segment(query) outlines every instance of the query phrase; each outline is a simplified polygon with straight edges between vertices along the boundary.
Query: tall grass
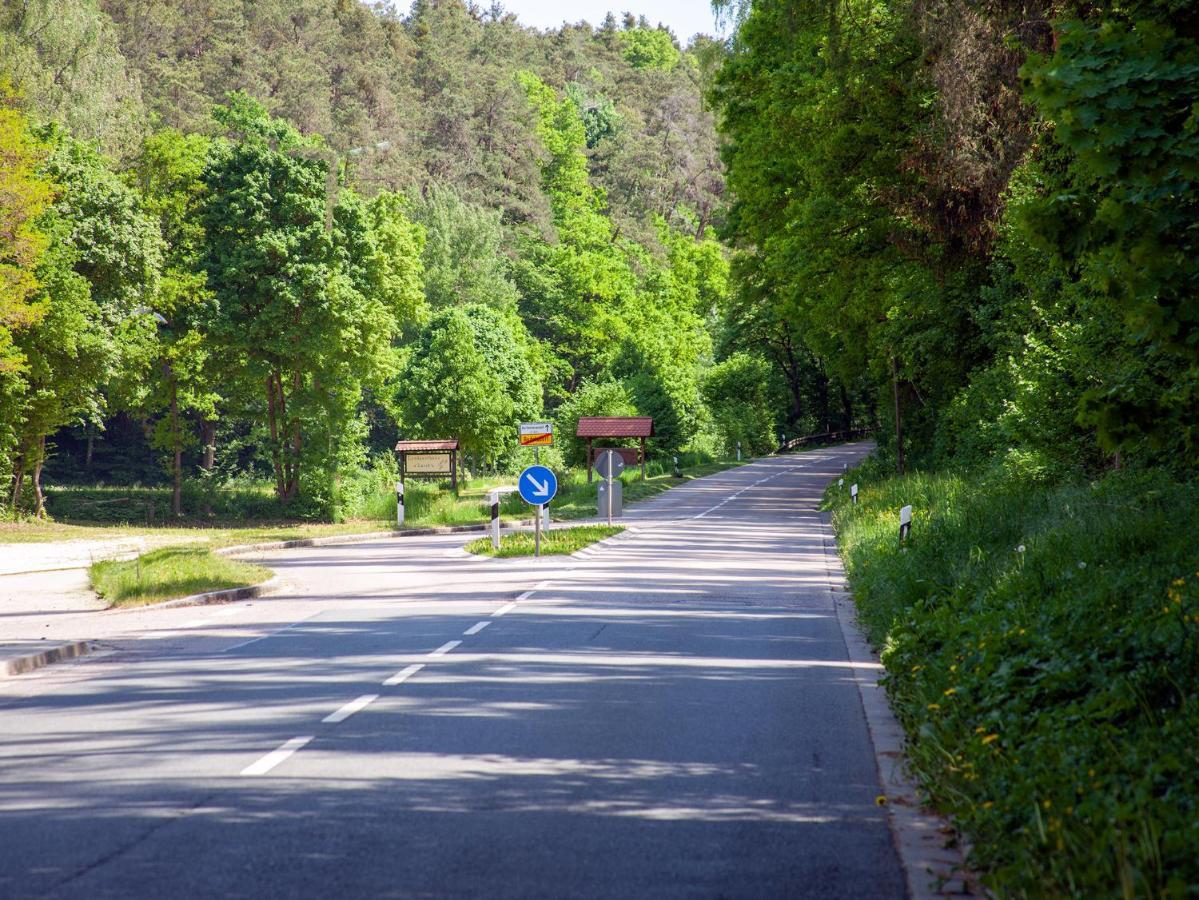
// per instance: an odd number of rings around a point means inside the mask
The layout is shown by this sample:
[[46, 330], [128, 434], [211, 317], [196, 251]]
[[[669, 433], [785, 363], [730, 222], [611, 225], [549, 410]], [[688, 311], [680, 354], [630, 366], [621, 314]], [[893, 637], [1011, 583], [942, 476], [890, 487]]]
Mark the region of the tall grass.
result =
[[[910, 759], [936, 802], [953, 816], [974, 842], [975, 860], [999, 894], [1014, 896], [1190, 896], [1199, 881], [1199, 487], [1148, 473], [1116, 472], [1097, 482], [1037, 483], [996, 471], [885, 476], [872, 462], [846, 479], [860, 482], [859, 505], [849, 504], [846, 489], [831, 488], [828, 497], [862, 622], [883, 656], [892, 703], [910, 738]], [[915, 507], [911, 540], [899, 544], [897, 513], [905, 503]]]

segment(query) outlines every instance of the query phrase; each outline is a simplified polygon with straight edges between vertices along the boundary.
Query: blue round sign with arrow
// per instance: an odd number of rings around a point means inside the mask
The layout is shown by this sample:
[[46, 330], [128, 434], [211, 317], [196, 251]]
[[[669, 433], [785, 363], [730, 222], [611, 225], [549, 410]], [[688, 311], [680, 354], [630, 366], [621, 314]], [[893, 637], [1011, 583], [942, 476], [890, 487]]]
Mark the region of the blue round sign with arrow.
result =
[[541, 505], [549, 503], [556, 494], [557, 488], [557, 479], [552, 470], [545, 466], [537, 465], [532, 465], [523, 470], [518, 480], [518, 489], [521, 496], [526, 502], [532, 505]]

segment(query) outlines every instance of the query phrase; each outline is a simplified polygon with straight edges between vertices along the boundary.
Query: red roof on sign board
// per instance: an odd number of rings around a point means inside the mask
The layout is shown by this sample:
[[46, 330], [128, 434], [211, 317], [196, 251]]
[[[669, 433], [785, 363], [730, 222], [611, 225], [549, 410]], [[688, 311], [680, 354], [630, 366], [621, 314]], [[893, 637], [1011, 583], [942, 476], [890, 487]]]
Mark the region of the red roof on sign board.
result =
[[399, 441], [395, 447], [396, 452], [425, 451], [443, 451], [458, 450], [459, 444], [457, 439], [451, 440], [415, 440]]
[[580, 417], [576, 434], [578, 437], [596, 438], [651, 437], [654, 433], [652, 417]]

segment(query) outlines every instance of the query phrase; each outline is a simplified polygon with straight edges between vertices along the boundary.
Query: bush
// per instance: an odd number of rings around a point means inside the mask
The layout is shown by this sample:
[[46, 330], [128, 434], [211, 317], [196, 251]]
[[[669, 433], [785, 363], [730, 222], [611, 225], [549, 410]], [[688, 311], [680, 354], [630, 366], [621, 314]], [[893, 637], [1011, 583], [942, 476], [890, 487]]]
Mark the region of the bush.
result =
[[[1030, 484], [997, 470], [886, 478], [859, 469], [852, 474], [861, 486], [858, 506], [833, 487], [834, 518], [862, 622], [883, 656], [892, 703], [910, 738], [910, 760], [934, 799], [974, 841], [974, 858], [992, 887], [1014, 896], [1181, 896], [1199, 877], [1199, 648], [1199, 487], [1136, 472], [1116, 472], [1095, 483]], [[914, 531], [906, 547], [897, 541], [897, 510], [907, 502], [914, 506]]]

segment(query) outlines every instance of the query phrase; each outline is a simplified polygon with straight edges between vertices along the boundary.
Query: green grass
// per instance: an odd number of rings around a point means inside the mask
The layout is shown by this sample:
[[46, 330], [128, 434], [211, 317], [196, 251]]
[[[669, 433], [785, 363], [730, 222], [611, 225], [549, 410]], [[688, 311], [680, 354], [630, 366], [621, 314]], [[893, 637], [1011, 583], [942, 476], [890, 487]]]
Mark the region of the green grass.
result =
[[[91, 488], [60, 491], [64, 496], [58, 505], [60, 521], [0, 521], [0, 544], [67, 540], [142, 537], [163, 543], [198, 544], [215, 548], [247, 543], [329, 536], [395, 528], [395, 497], [390, 491], [373, 496], [364, 511], [370, 515], [335, 523], [219, 518], [212, 520], [192, 516], [164, 524], [162, 517], [166, 496], [161, 489], [115, 488]], [[493, 487], [515, 485], [516, 475], [478, 478], [462, 485], [457, 496], [438, 483], [409, 480], [405, 493], [405, 528], [482, 524], [490, 518], [485, 504], [487, 491]], [[157, 526], [115, 521], [103, 524], [70, 516], [69, 498], [73, 496], [157, 497]], [[660, 463], [650, 463], [648, 479], [643, 482], [632, 468], [623, 475], [625, 503], [646, 499], [687, 481], [740, 465], [732, 460], [690, 461], [679, 480], [664, 472]], [[561, 475], [559, 493], [551, 508], [555, 520], [595, 517], [598, 480], [588, 484], [583, 471], [571, 470]], [[507, 523], [531, 518], [530, 508], [514, 493], [503, 498], [500, 515]], [[136, 511], [144, 508], [141, 500], [130, 507]], [[81, 510], [93, 509], [85, 503]]]
[[[585, 525], [550, 530], [542, 532], [541, 551], [542, 555], [567, 555], [598, 541], [619, 533], [625, 529], [619, 526]], [[532, 531], [502, 535], [498, 552], [493, 548], [490, 537], [479, 539], [469, 543], [464, 547], [469, 553], [503, 558], [533, 555], [535, 536]]]
[[209, 591], [248, 586], [267, 580], [273, 573], [263, 567], [217, 555], [206, 548], [184, 547], [170, 547], [156, 550], [130, 561], [102, 561], [91, 565], [90, 576], [93, 589], [112, 606], [128, 606], [152, 603]]
[[[1194, 896], [1199, 875], [1199, 486], [1145, 473], [1115, 472], [1096, 482], [1037, 483], [992, 472], [953, 472], [892, 477], [870, 462], [845, 480], [860, 483], [860, 503], [848, 504], [848, 491], [831, 488], [828, 497], [862, 623], [882, 655], [893, 706], [909, 737], [909, 759], [937, 805], [953, 817], [973, 843], [973, 862], [1001, 896]], [[899, 507], [914, 505], [913, 537], [902, 547], [897, 538]]]

